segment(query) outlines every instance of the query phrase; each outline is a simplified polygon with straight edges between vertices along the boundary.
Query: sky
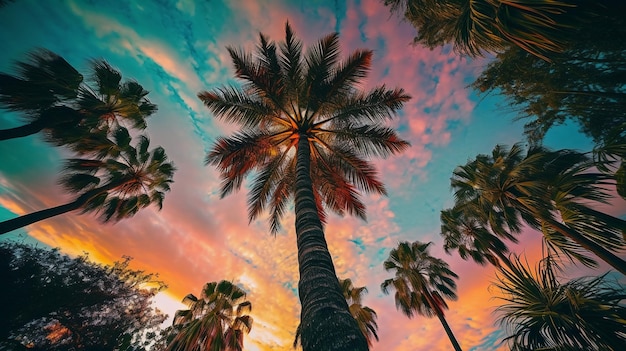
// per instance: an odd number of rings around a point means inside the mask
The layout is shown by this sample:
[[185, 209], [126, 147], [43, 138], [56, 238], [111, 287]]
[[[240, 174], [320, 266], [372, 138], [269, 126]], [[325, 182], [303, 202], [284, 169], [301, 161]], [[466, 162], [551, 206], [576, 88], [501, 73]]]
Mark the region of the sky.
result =
[[[401, 240], [431, 242], [431, 255], [445, 259], [459, 276], [456, 301], [450, 302], [446, 317], [463, 350], [502, 350], [503, 329], [497, 324], [494, 308], [499, 303], [489, 286], [494, 279], [494, 268], [480, 266], [443, 252], [439, 218], [440, 211], [454, 205], [449, 179], [455, 167], [482, 153], [489, 153], [497, 143], [509, 145], [522, 141], [523, 122], [514, 121], [515, 114], [499, 96], [482, 97], [467, 87], [489, 60], [461, 58], [449, 46], [432, 50], [411, 45], [415, 30], [383, 6], [381, 0], [341, 1], [305, 0], [262, 1], [172, 0], [130, 1], [64, 0], [54, 1], [18, 0], [0, 8], [0, 72], [13, 72], [14, 63], [36, 48], [46, 48], [60, 55], [86, 75], [91, 58], [104, 58], [127, 79], [134, 79], [150, 92], [148, 99], [158, 106], [158, 112], [149, 118], [146, 133], [154, 146], [161, 145], [178, 169], [161, 211], [148, 207], [134, 217], [115, 224], [100, 224], [94, 216], [71, 213], [37, 223], [4, 236], [0, 240], [23, 240], [59, 248], [72, 256], [87, 252], [92, 259], [108, 264], [126, 255], [133, 257], [133, 267], [156, 273], [170, 286], [157, 302], [169, 315], [182, 306], [178, 303], [188, 292], [198, 295], [204, 283], [226, 279], [244, 287], [252, 304], [253, 330], [245, 339], [246, 350], [290, 350], [299, 320], [298, 279], [294, 221], [293, 214], [285, 216], [283, 231], [272, 237], [265, 217], [248, 224], [245, 189], [220, 200], [218, 172], [203, 161], [216, 137], [233, 133], [235, 127], [217, 121], [196, 96], [199, 92], [227, 84], [237, 84], [226, 46], [254, 49], [260, 31], [276, 41], [283, 39], [287, 19], [307, 47], [329, 33], [338, 32], [344, 57], [357, 48], [374, 50], [372, 68], [363, 89], [381, 85], [403, 88], [412, 98], [391, 124], [413, 146], [398, 156], [373, 161], [388, 189], [388, 196], [365, 196], [368, 222], [355, 218], [330, 216], [325, 233], [338, 275], [368, 289], [363, 303], [377, 311], [380, 339], [371, 350], [448, 350], [452, 348], [439, 321], [418, 316], [410, 320], [396, 310], [392, 296], [383, 295], [379, 285], [393, 274], [384, 271], [382, 263]], [[67, 150], [46, 145], [38, 135], [0, 142], [0, 221], [72, 201], [57, 183], [63, 159], [72, 156]], [[545, 146], [589, 151], [593, 145], [573, 126], [562, 126], [547, 133]], [[527, 229], [512, 250], [526, 254], [530, 263], [540, 256], [540, 234]], [[0, 129], [21, 125], [18, 115], [0, 110]], [[625, 201], [618, 200], [599, 209], [618, 216], [626, 214]], [[572, 274], [590, 273], [571, 267]], [[593, 275], [608, 270], [602, 265]]]

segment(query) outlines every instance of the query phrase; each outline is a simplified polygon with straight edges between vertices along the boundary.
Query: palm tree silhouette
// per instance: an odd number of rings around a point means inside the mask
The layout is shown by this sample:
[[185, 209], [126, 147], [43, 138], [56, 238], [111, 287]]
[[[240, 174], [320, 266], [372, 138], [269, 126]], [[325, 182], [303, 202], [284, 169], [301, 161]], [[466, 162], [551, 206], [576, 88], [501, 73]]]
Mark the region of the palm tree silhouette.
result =
[[494, 285], [501, 291], [503, 304], [497, 310], [500, 315], [499, 319], [502, 324], [507, 326], [510, 334], [506, 339], [512, 351], [548, 349], [553, 350], [620, 350], [626, 342], [626, 336], [624, 332], [626, 309], [621, 303], [625, 296], [623, 287], [617, 281], [613, 282], [606, 276], [579, 278], [563, 283], [558, 278], [553, 259], [549, 256], [538, 263], [534, 270], [528, 267], [517, 257], [513, 258], [511, 267], [501, 269], [497, 274], [497, 279]]
[[13, 128], [0, 130], [0, 140], [16, 138], [43, 132], [45, 140], [57, 146], [65, 145], [80, 153], [90, 153], [89, 145], [84, 143], [84, 139], [94, 138], [93, 134], [104, 132], [105, 135], [120, 126], [126, 126], [142, 130], [146, 128], [146, 118], [153, 114], [158, 108], [146, 98], [148, 93], [141, 85], [134, 81], [121, 82], [121, 74], [103, 60], [92, 60], [91, 65], [92, 74], [91, 85], [84, 82], [83, 77], [65, 59], [50, 51], [41, 49], [29, 54], [29, 61], [17, 62], [17, 76], [0, 73], [0, 107], [17, 112], [26, 124]]

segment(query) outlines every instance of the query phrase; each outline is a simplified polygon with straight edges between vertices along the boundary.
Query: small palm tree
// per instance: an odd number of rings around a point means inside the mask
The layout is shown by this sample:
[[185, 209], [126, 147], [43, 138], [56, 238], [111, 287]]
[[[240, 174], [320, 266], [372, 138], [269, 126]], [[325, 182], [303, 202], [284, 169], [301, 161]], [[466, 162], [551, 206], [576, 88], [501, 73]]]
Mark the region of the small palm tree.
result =
[[349, 307], [350, 312], [357, 322], [361, 331], [366, 338], [370, 347], [373, 343], [372, 339], [379, 340], [377, 333], [378, 327], [376, 320], [377, 316], [374, 310], [366, 306], [362, 306], [362, 297], [367, 291], [367, 287], [355, 287], [352, 282], [348, 277], [347, 279], [339, 279], [339, 283], [344, 296]]
[[82, 141], [92, 133], [103, 131], [107, 134], [123, 124], [129, 127], [140, 129], [146, 129], [146, 119], [158, 109], [146, 97], [148, 93], [141, 85], [133, 81], [121, 82], [121, 73], [114, 69], [105, 60], [92, 60], [92, 87], [84, 83], [83, 78], [66, 60], [52, 52], [43, 49], [31, 53], [29, 61], [17, 62], [17, 76], [0, 73], [0, 107], [20, 113], [26, 124], [22, 126], [0, 131], [0, 140], [22, 137], [43, 131], [45, 139], [57, 146], [66, 145], [78, 152], [86, 152], [90, 151]]
[[351, 314], [341, 292], [326, 241], [323, 226], [327, 210], [340, 214], [349, 213], [365, 219], [365, 207], [360, 198], [360, 191], [385, 194], [385, 190], [368, 158], [374, 156], [386, 157], [404, 150], [410, 145], [398, 137], [394, 130], [384, 125], [410, 98], [400, 89], [390, 90], [382, 86], [367, 92], [360, 91], [358, 85], [368, 73], [371, 63], [372, 51], [358, 50], [343, 61], [339, 61], [339, 38], [337, 33], [326, 36], [304, 53], [301, 44], [287, 23], [285, 41], [277, 45], [262, 34], [255, 56], [229, 47], [229, 52], [236, 68], [236, 76], [245, 82], [242, 87], [222, 87], [209, 92], [200, 92], [199, 97], [218, 118], [240, 125], [243, 129], [231, 137], [219, 138], [207, 157], [207, 163], [215, 165], [222, 175], [222, 197], [239, 189], [247, 176], [254, 173], [248, 199], [249, 220], [253, 220], [266, 209], [270, 212], [270, 231], [276, 234], [290, 199], [295, 202], [295, 219], [300, 277], [298, 289], [302, 305], [301, 320], [303, 350], [366, 350], [368, 344]]
[[252, 323], [252, 318], [244, 313], [251, 311], [251, 303], [246, 300], [246, 293], [242, 289], [228, 281], [223, 281], [207, 283], [202, 290], [201, 298], [197, 297], [190, 293], [182, 300], [190, 309], [177, 311], [173, 321], [174, 330], [176, 334], [166, 347], [166, 351], [243, 351], [243, 336], [251, 331]]
[[383, 264], [386, 271], [395, 271], [395, 277], [384, 281], [381, 285], [382, 291], [387, 295], [391, 289], [396, 290], [395, 297], [396, 307], [400, 309], [407, 317], [412, 318], [415, 313], [429, 317], [436, 315], [439, 319], [455, 350], [462, 351], [444, 316], [444, 310], [448, 308], [445, 299], [456, 299], [456, 284], [454, 280], [459, 277], [450, 270], [448, 264], [442, 260], [431, 256], [428, 251], [428, 247], [433, 243], [422, 243], [418, 241], [412, 243], [406, 242], [399, 243], [398, 247], [391, 250], [389, 257]]
[[554, 266], [549, 256], [538, 264], [534, 271], [521, 262], [519, 258], [514, 259], [511, 266], [500, 271], [494, 284], [504, 295], [500, 299], [505, 303], [496, 310], [501, 314], [500, 321], [512, 333], [505, 339], [512, 351], [535, 350], [621, 350], [626, 343], [626, 308], [622, 303], [626, 297], [624, 287], [617, 282], [609, 280], [606, 275], [590, 278], [580, 278], [564, 283], [560, 282], [554, 270]]
[[77, 198], [70, 203], [24, 215], [17, 218], [5, 221], [0, 223], [0, 235], [8, 232], [42, 220], [72, 211], [79, 210], [83, 213], [92, 212], [99, 213], [100, 218], [103, 222], [116, 221], [133, 216], [141, 209], [154, 203], [161, 210], [165, 194], [169, 190], [175, 168], [168, 160], [163, 148], [158, 147], [150, 151], [148, 137], [140, 136], [136, 146], [130, 146], [131, 138], [126, 128], [120, 127], [114, 134], [115, 140], [110, 142], [116, 144], [114, 155], [110, 155], [104, 159], [87, 159], [75, 158], [66, 160], [64, 175], [61, 179], [61, 184], [70, 192], [79, 194]]
[[[491, 230], [497, 234], [520, 233], [522, 221], [531, 227], [546, 233], [553, 233], [572, 242], [597, 256], [626, 275], [626, 262], [613, 253], [626, 248], [626, 243], [621, 236], [624, 226], [623, 221], [594, 210], [589, 205], [591, 201], [604, 202], [610, 197], [599, 186], [606, 184], [607, 175], [588, 172], [589, 165], [581, 166], [582, 158], [572, 151], [562, 150], [554, 152], [541, 148], [530, 149], [525, 156], [521, 146], [517, 144], [509, 149], [504, 146], [496, 146], [491, 155], [482, 155], [455, 170], [451, 181], [452, 187], [455, 191], [456, 207], [462, 210], [469, 208], [479, 208], [480, 211], [470, 210], [463, 215], [473, 217], [481, 223], [488, 223]], [[564, 240], [551, 242], [556, 245]], [[476, 204], [471, 207], [464, 204]]]
[[[373, 343], [371, 339], [379, 340], [377, 333], [378, 327], [376, 320], [377, 316], [374, 310], [366, 306], [362, 306], [362, 297], [367, 291], [367, 287], [354, 287], [350, 278], [346, 279], [339, 279], [339, 284], [345, 299], [349, 307], [350, 313], [357, 322], [359, 328], [367, 340], [369, 346], [371, 347]], [[297, 347], [299, 341], [301, 330], [300, 325], [297, 327], [295, 340], [293, 346]]]
[[[506, 244], [497, 236], [491, 232], [485, 224], [479, 222], [476, 216], [465, 216], [464, 211], [457, 208], [448, 209], [441, 212], [441, 234], [444, 239], [444, 250], [448, 253], [453, 250], [457, 251], [462, 259], [466, 260], [470, 258], [477, 263], [483, 265], [487, 262], [497, 267], [510, 265], [508, 254], [509, 250]], [[517, 239], [513, 236], [507, 235], [505, 238], [517, 243]], [[471, 211], [471, 209], [465, 209], [465, 211]]]

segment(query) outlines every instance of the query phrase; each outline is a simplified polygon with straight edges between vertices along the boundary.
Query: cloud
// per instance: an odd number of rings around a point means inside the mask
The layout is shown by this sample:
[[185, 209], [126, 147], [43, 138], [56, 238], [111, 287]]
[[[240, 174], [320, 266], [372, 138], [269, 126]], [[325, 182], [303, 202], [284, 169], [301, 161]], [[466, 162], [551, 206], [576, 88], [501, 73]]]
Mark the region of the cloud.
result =
[[[377, 311], [380, 340], [372, 350], [450, 350], [450, 343], [438, 319], [417, 316], [410, 320], [397, 311], [392, 296], [383, 295], [379, 285], [393, 273], [384, 271], [382, 263], [399, 241], [435, 241], [430, 254], [445, 259], [459, 276], [457, 301], [451, 302], [445, 317], [465, 350], [495, 350], [499, 346], [492, 341], [502, 336], [494, 325], [493, 307], [498, 304], [488, 289], [495, 271], [444, 253], [440, 245], [438, 211], [452, 202], [447, 182], [453, 167], [480, 148], [496, 134], [508, 140], [518, 136], [508, 128], [493, 130], [488, 121], [501, 120], [493, 116], [477, 125], [477, 108], [465, 86], [480, 65], [460, 58], [447, 48], [429, 50], [411, 46], [414, 30], [407, 23], [399, 23], [379, 1], [319, 2], [236, 1], [225, 4], [211, 3], [211, 13], [205, 3], [180, 0], [166, 10], [158, 3], [127, 4], [120, 9], [95, 7], [79, 2], [68, 2], [70, 13], [79, 18], [81, 52], [101, 53], [125, 74], [150, 87], [150, 100], [159, 105], [159, 112], [149, 120], [148, 132], [153, 146], [162, 145], [177, 168], [171, 192], [167, 194], [162, 212], [149, 207], [132, 218], [113, 224], [100, 224], [92, 215], [73, 213], [46, 220], [25, 229], [36, 239], [75, 255], [87, 250], [95, 260], [108, 263], [127, 255], [134, 256], [133, 267], [156, 273], [169, 284], [168, 295], [177, 301], [190, 292], [196, 294], [206, 282], [229, 279], [245, 288], [253, 305], [254, 326], [251, 335], [245, 339], [247, 350], [289, 349], [299, 320], [300, 305], [297, 294], [298, 272], [294, 215], [290, 212], [284, 220], [284, 230], [275, 237], [270, 234], [265, 216], [248, 225], [245, 187], [238, 193], [219, 199], [220, 177], [214, 168], [204, 166], [204, 156], [216, 136], [231, 133], [235, 127], [215, 122], [196, 96], [197, 91], [235, 83], [226, 45], [253, 50], [260, 30], [276, 41], [284, 39], [284, 24], [287, 18], [306, 45], [313, 45], [321, 36], [339, 29], [343, 57], [358, 48], [374, 49], [374, 62], [364, 90], [380, 84], [404, 88], [413, 98], [390, 124], [413, 146], [401, 155], [374, 162], [391, 196], [364, 195], [369, 221], [331, 215], [326, 228], [326, 236], [338, 275], [370, 290], [363, 303]], [[64, 152], [54, 151], [42, 143], [26, 142], [22, 144], [0, 144], [0, 206], [19, 215], [72, 200], [55, 182]], [[525, 252], [531, 262], [541, 256], [540, 235], [531, 231], [523, 234], [515, 252]], [[617, 215], [626, 213], [625, 201], [618, 201], [601, 209]], [[474, 138], [460, 138], [472, 130]], [[59, 37], [50, 37], [50, 42], [60, 42]], [[18, 34], [23, 28], [10, 28]]]

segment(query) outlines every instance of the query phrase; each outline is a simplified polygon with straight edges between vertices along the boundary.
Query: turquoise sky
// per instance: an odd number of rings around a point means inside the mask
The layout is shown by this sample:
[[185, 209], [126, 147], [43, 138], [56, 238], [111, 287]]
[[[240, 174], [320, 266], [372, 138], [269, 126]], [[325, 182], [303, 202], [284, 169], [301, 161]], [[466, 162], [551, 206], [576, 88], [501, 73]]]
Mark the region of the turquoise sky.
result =
[[[248, 224], [245, 208], [245, 191], [219, 200], [219, 179], [215, 170], [202, 164], [206, 153], [217, 136], [233, 133], [233, 127], [217, 122], [196, 96], [198, 92], [226, 84], [235, 84], [226, 46], [253, 49], [260, 30], [274, 40], [282, 40], [287, 19], [307, 46], [330, 32], [339, 31], [344, 55], [358, 48], [374, 49], [373, 67], [366, 88], [381, 84], [404, 88], [413, 98], [392, 125], [412, 144], [411, 149], [398, 157], [374, 161], [389, 191], [389, 197], [367, 197], [368, 223], [352, 218], [331, 217], [326, 232], [339, 277], [352, 279], [357, 286], [367, 286], [369, 293], [364, 303], [378, 312], [380, 340], [372, 350], [448, 350], [450, 344], [437, 320], [420, 317], [410, 320], [395, 310], [393, 298], [380, 293], [380, 283], [389, 276], [380, 265], [398, 241], [434, 241], [431, 253], [446, 260], [460, 277], [458, 290], [459, 300], [451, 303], [447, 317], [464, 350], [498, 350], [501, 334], [494, 322], [493, 306], [498, 305], [487, 290], [494, 271], [443, 253], [439, 231], [439, 211], [454, 204], [448, 181], [454, 168], [481, 153], [489, 153], [497, 143], [510, 145], [522, 140], [523, 122], [513, 122], [515, 114], [497, 95], [481, 98], [466, 87], [486, 64], [486, 59], [469, 60], [459, 57], [448, 47], [432, 50], [411, 46], [414, 30], [376, 0], [365, 1], [215, 1], [172, 0], [134, 1], [63, 0], [55, 1], [17, 0], [0, 9], [0, 72], [13, 72], [13, 63], [40, 46], [61, 55], [86, 75], [90, 58], [102, 58], [121, 71], [124, 78], [134, 79], [150, 91], [148, 98], [160, 108], [148, 121], [147, 133], [153, 145], [162, 145], [179, 170], [161, 212], [150, 209], [115, 225], [102, 225], [89, 215], [68, 214], [13, 232], [10, 237], [28, 236], [73, 255], [87, 251], [96, 259], [107, 263], [129, 254], [137, 267], [158, 273], [170, 285], [169, 294], [176, 301], [189, 292], [197, 294], [204, 282], [231, 279], [249, 291], [255, 324], [245, 346], [251, 350], [289, 350], [299, 318], [299, 304], [295, 290], [298, 280], [293, 216], [286, 216], [283, 232], [272, 238], [264, 219]], [[37, 135], [0, 143], [0, 220], [65, 203], [73, 199], [57, 185], [62, 159], [72, 155], [66, 150], [48, 146]], [[562, 126], [547, 134], [546, 146], [590, 151], [592, 143], [578, 133], [576, 126]], [[539, 234], [527, 232], [516, 249], [536, 259], [539, 251]], [[20, 125], [19, 116], [0, 110], [0, 129]], [[626, 212], [623, 201], [605, 209], [620, 216]], [[161, 302], [166, 309], [176, 308], [166, 302]]]

